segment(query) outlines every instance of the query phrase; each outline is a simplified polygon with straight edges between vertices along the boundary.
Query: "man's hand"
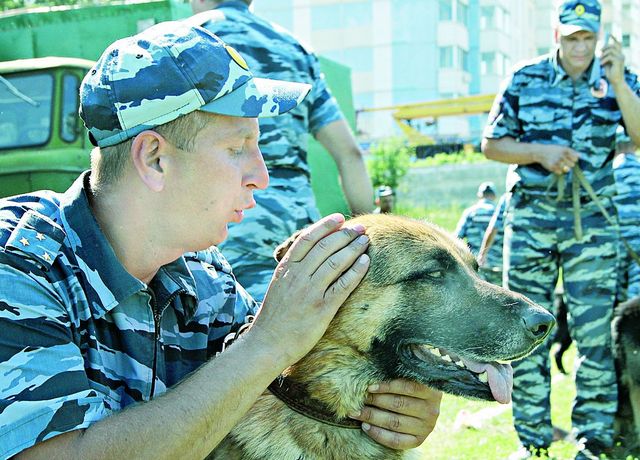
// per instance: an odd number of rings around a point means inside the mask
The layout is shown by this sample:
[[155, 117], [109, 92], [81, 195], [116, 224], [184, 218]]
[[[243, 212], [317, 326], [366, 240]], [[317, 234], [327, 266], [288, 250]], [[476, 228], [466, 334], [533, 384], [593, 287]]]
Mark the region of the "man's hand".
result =
[[265, 345], [282, 359], [283, 368], [292, 364], [308, 353], [322, 336], [339, 307], [362, 280], [368, 268], [369, 259], [365, 252], [369, 242], [362, 225], [341, 228], [345, 218], [339, 214], [334, 214], [319, 221], [301, 232], [281, 261], [276, 269], [262, 306], [249, 332], [253, 336], [258, 335]]
[[566, 174], [572, 169], [579, 160], [579, 156], [578, 152], [569, 147], [552, 144], [535, 144], [537, 149], [536, 156], [536, 161], [542, 165], [547, 170], [556, 174]]
[[402, 450], [419, 447], [433, 430], [439, 415], [442, 392], [431, 389], [427, 386], [403, 379], [397, 379], [370, 386], [366, 404], [359, 414], [350, 414], [351, 418], [359, 420], [363, 422], [362, 428], [372, 439], [385, 446], [395, 449]]
[[610, 42], [602, 49], [601, 63], [604, 68], [607, 79], [614, 88], [620, 84], [624, 84], [624, 56], [621, 44], [611, 35]]

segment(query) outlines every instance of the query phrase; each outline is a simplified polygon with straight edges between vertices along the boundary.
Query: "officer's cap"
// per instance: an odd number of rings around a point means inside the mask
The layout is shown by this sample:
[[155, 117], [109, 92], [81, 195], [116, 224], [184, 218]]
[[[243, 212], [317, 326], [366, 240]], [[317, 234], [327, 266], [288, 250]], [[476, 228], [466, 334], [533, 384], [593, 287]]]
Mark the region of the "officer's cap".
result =
[[491, 193], [496, 194], [495, 185], [493, 182], [487, 181], [481, 183], [478, 188], [477, 195], [479, 196], [483, 196], [484, 194]]
[[595, 33], [599, 32], [600, 28], [601, 8], [600, 3], [596, 0], [567, 0], [562, 1], [558, 9], [559, 23], [558, 29], [562, 36], [567, 36], [579, 31], [583, 30]]
[[279, 115], [293, 109], [309, 92], [311, 85], [258, 78], [254, 78], [243, 58], [232, 48], [203, 28], [172, 21], [158, 24], [136, 35], [119, 40], [109, 46], [83, 80], [80, 90], [81, 105], [80, 114], [94, 144], [103, 147], [118, 144], [144, 131], [169, 122], [196, 110], [225, 115], [243, 117], [266, 117]]
[[376, 193], [378, 197], [394, 196], [394, 192], [392, 188], [388, 186], [382, 186], [380, 187], [379, 187]]

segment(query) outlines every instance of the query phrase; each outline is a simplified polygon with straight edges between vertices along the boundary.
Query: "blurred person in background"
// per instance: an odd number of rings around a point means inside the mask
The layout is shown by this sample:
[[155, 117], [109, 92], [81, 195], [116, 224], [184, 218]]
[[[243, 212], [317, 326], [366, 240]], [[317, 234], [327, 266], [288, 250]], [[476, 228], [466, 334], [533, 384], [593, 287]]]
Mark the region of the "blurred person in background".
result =
[[[572, 412], [573, 429], [581, 449], [576, 458], [595, 458], [613, 445], [613, 422], [617, 404], [616, 378], [611, 346], [611, 322], [617, 287], [616, 273], [619, 241], [616, 223], [603, 214], [602, 208], [616, 219], [612, 199], [616, 191], [612, 168], [617, 127], [623, 125], [636, 144], [640, 139], [640, 86], [637, 76], [626, 69], [620, 43], [614, 39], [605, 44], [597, 57], [595, 51], [600, 28], [601, 6], [597, 0], [567, 0], [559, 3], [555, 35], [557, 49], [551, 53], [520, 65], [506, 81], [495, 99], [484, 134], [482, 149], [487, 158], [510, 164], [508, 183], [513, 184], [506, 214], [505, 230], [504, 275], [509, 287], [551, 310], [555, 286], [562, 268], [564, 289], [570, 317], [570, 334], [577, 344], [576, 397]], [[511, 458], [525, 458], [548, 448], [551, 441], [549, 342], [524, 359], [514, 362], [513, 414], [515, 427], [522, 445]]]

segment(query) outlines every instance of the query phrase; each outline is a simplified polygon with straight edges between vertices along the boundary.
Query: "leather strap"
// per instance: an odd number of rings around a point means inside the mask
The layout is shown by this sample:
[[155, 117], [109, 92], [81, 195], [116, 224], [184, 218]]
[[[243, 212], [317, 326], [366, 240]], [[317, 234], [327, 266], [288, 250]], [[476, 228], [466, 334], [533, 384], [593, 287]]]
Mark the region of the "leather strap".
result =
[[291, 409], [300, 414], [317, 421], [333, 426], [352, 429], [360, 429], [361, 425], [360, 421], [348, 418], [339, 418], [323, 403], [310, 397], [305, 386], [295, 381], [288, 377], [281, 375], [269, 385], [268, 390], [275, 396], [287, 405]]

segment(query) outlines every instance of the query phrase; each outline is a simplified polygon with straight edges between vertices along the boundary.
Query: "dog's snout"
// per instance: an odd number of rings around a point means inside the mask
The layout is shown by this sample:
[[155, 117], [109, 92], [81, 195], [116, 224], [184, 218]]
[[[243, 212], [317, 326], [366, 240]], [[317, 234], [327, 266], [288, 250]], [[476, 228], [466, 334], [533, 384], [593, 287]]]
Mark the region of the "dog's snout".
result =
[[523, 316], [523, 321], [526, 329], [535, 339], [542, 340], [548, 334], [555, 324], [555, 318], [549, 313], [542, 311], [533, 311]]

